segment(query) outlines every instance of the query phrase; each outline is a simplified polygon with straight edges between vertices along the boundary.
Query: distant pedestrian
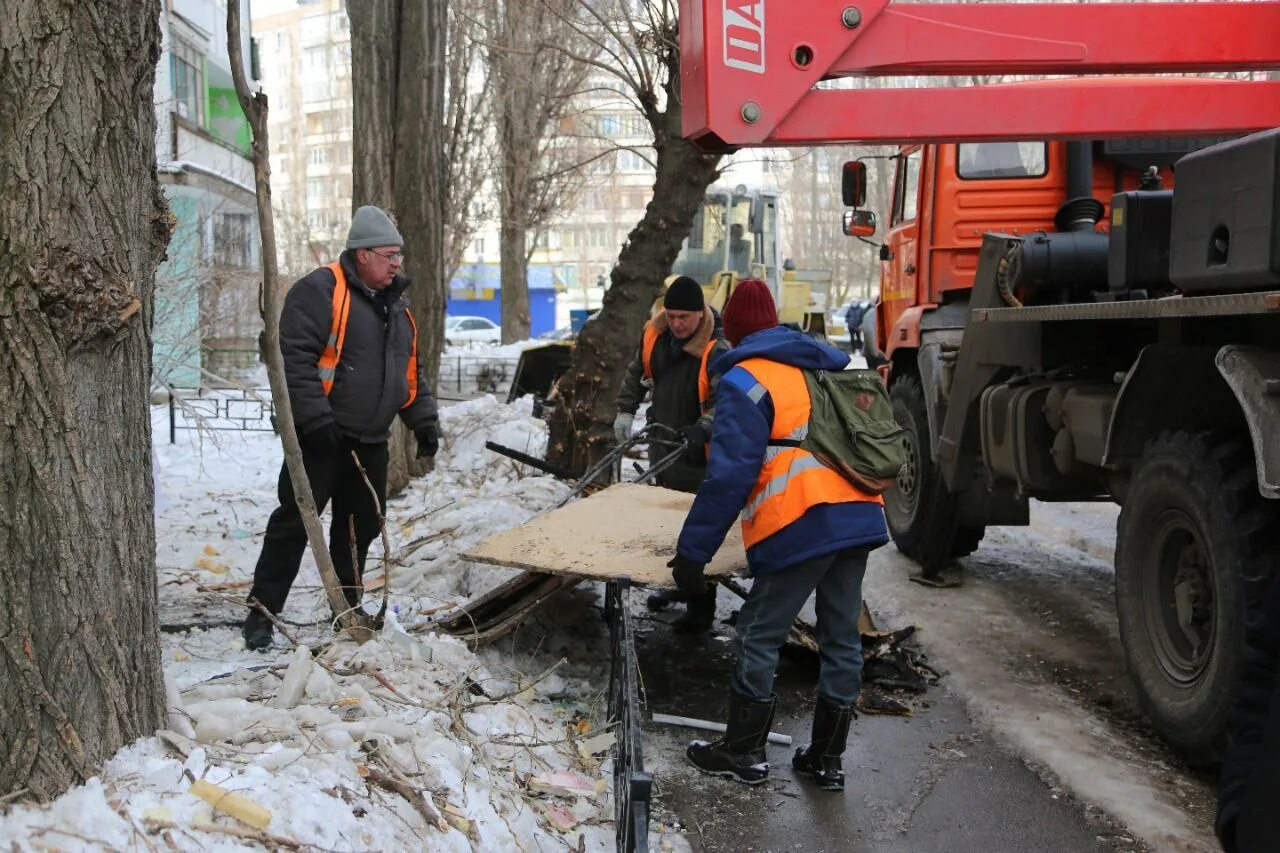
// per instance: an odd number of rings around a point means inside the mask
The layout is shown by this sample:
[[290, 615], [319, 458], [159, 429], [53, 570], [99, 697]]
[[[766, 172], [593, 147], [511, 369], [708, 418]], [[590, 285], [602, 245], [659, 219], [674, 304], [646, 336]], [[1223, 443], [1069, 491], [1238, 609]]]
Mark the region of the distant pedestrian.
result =
[[863, 317], [867, 309], [867, 303], [855, 301], [848, 306], [845, 317], [845, 322], [850, 338], [850, 353], [856, 353], [862, 349], [861, 325]]
[[[330, 556], [350, 607], [359, 606], [358, 586], [353, 564], [349, 522], [354, 521], [356, 553], [362, 578], [369, 544], [379, 533], [378, 515], [385, 504], [389, 429], [397, 414], [416, 437], [418, 457], [432, 456], [438, 451], [437, 404], [425, 383], [417, 351], [416, 327], [403, 294], [411, 282], [400, 274], [403, 239], [384, 210], [364, 205], [353, 216], [346, 245], [338, 260], [313, 271], [290, 287], [280, 317], [281, 344], [290, 402], [301, 440], [304, 462], [318, 511], [333, 501], [329, 542]], [[288, 470], [284, 465], [278, 481], [279, 507], [271, 514], [249, 597], [274, 614], [281, 613], [308, 543]], [[256, 609], [251, 609], [242, 628], [247, 648], [263, 649], [272, 643], [273, 624]], [[377, 493], [377, 506], [351, 456], [354, 451]]]
[[780, 650], [804, 602], [816, 591], [817, 637], [820, 648], [818, 695], [810, 744], [796, 753], [792, 766], [827, 790], [843, 790], [844, 779], [841, 762], [861, 683], [862, 658], [858, 620], [861, 609], [861, 589], [868, 552], [888, 540], [881, 498], [865, 493], [798, 444], [810, 423], [811, 403], [803, 368], [837, 372], [848, 366], [849, 356], [800, 332], [779, 326], [774, 300], [763, 282], [749, 281], [739, 285], [724, 309], [724, 331], [734, 347], [713, 366], [721, 375], [708, 470], [679, 535], [676, 557], [669, 563], [678, 586], [696, 590], [703, 582], [704, 568], [718, 550], [731, 526], [740, 518], [753, 586], [738, 615], [736, 653], [726, 734], [715, 742], [693, 741], [687, 749], [688, 759], [701, 770], [751, 784], [763, 783], [770, 772], [764, 748], [776, 705], [773, 686]]
[[1238, 696], [1229, 727], [1229, 745], [1222, 762], [1219, 807], [1216, 830], [1224, 849], [1230, 853], [1268, 853], [1280, 850], [1280, 583], [1273, 582], [1269, 600], [1248, 628], [1245, 666], [1238, 688]]
[[[657, 476], [658, 486], [693, 493], [706, 475], [705, 447], [711, 436], [717, 380], [708, 369], [713, 360], [728, 349], [715, 313], [706, 304], [701, 286], [693, 279], [682, 275], [671, 282], [663, 296], [663, 308], [646, 323], [641, 343], [628, 367], [617, 401], [618, 412], [614, 426], [616, 439], [620, 444], [630, 439], [635, 413], [648, 391], [653, 392], [647, 420], [680, 432], [690, 445], [684, 459]], [[695, 632], [711, 628], [715, 618], [716, 587], [712, 586], [689, 596], [661, 589], [650, 596], [649, 607], [660, 610], [673, 601], [686, 600], [686, 612], [673, 624], [677, 630]]]

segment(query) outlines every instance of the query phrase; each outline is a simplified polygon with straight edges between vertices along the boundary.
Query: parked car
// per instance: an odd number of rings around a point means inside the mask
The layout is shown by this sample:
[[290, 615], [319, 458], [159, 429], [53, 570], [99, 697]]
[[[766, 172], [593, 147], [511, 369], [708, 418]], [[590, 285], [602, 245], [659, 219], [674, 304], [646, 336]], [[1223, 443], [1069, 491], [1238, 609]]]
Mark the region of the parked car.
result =
[[445, 335], [446, 343], [450, 345], [477, 343], [486, 343], [497, 344], [501, 342], [501, 327], [487, 318], [478, 316], [458, 316], [445, 318]]

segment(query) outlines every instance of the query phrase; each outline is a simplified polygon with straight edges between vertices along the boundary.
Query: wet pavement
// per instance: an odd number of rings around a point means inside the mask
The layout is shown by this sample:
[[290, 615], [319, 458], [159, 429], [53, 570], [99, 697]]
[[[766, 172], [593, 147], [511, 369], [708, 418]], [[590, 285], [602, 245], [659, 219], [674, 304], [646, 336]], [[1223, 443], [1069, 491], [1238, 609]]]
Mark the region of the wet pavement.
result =
[[[845, 760], [847, 787], [843, 795], [819, 791], [790, 773], [791, 748], [771, 745], [772, 779], [756, 789], [696, 772], [683, 757], [688, 740], [715, 735], [649, 721], [654, 712], [722, 722], [727, 710], [732, 628], [724, 623], [739, 600], [722, 589], [715, 633], [701, 636], [676, 635], [667, 624], [680, 610], [651, 614], [644, 607], [645, 590], [631, 592], [642, 686], [645, 765], [655, 778], [651, 850], [683, 849], [676, 827], [695, 850], [712, 851], [1137, 851], [1204, 853], [1218, 849], [1212, 835], [1213, 777], [1187, 769], [1150, 731], [1127, 677], [1114, 610], [1111, 560], [1116, 510], [1111, 505], [1034, 505], [1031, 527], [991, 530], [979, 551], [959, 563], [960, 587], [938, 590], [908, 582], [915, 567], [888, 545], [870, 558], [864, 593], [881, 630], [916, 625], [919, 645], [943, 678], [913, 704], [912, 717], [863, 716], [854, 723]], [[492, 651], [527, 672], [540, 672], [562, 655], [569, 661], [559, 672], [578, 703], [601, 704], [609, 647], [596, 585], [585, 585], [552, 601]], [[780, 706], [773, 728], [801, 743], [808, 739], [817, 659], [798, 651], [783, 657], [776, 686]]]
[[[771, 779], [756, 789], [698, 773], [683, 758], [688, 739], [707, 736], [681, 727], [647, 724], [645, 764], [657, 777], [655, 804], [658, 818], [679, 823], [696, 851], [879, 851], [1134, 850], [1142, 848], [1099, 813], [1086, 810], [1061, 791], [1052, 788], [973, 725], [960, 702], [939, 685], [919, 701], [912, 717], [862, 716], [855, 722], [845, 760], [847, 786], [844, 794], [821, 791], [792, 773], [789, 762], [795, 748], [770, 745]], [[727, 681], [732, 666], [731, 627], [720, 623], [713, 635], [692, 637], [671, 632], [663, 622], [674, 614], [649, 614], [636, 610], [638, 656], [648, 710], [722, 722], [727, 709]], [[816, 657], [797, 651], [783, 658], [776, 685], [780, 705], [772, 730], [792, 736], [798, 746], [808, 738], [817, 670]], [[721, 592], [721, 616], [727, 615], [730, 603]]]

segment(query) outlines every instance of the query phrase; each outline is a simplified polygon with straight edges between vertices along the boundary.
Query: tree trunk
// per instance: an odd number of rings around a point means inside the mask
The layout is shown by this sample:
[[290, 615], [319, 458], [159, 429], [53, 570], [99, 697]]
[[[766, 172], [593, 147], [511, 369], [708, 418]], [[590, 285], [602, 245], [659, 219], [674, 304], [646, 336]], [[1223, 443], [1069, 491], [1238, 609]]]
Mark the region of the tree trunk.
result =
[[[414, 280], [408, 294], [419, 330], [419, 353], [430, 387], [437, 388], [447, 290], [445, 278], [444, 225], [448, 201], [444, 177], [446, 170], [444, 136], [447, 13], [446, 0], [403, 3], [393, 0], [351, 0], [348, 7], [351, 24], [354, 110], [353, 147], [353, 205], [376, 204], [392, 213], [405, 240], [405, 272]], [[417, 460], [415, 439], [397, 422], [392, 431], [387, 488], [392, 494], [406, 487], [411, 476], [423, 473], [429, 466]]]
[[[519, 205], [510, 206], [505, 191], [502, 195], [500, 234], [501, 296], [501, 338], [503, 345], [530, 338], [531, 324], [528, 285], [528, 271], [527, 232], [522, 221], [522, 211]], [[509, 170], [504, 167], [504, 175]]]
[[0, 591], [0, 795], [25, 788], [45, 800], [88, 778], [121, 746], [157, 730], [164, 718], [163, 682], [159, 656], [149, 409], [150, 328], [155, 269], [169, 238], [170, 218], [155, 176], [154, 74], [160, 54], [159, 2], [108, 0], [92, 3], [6, 0], [0, 13], [0, 163]]
[[548, 82], [532, 70], [529, 51], [535, 29], [540, 35], [547, 10], [537, 6], [524, 10], [514, 0], [503, 0], [498, 11], [501, 22], [500, 48], [490, 51], [490, 58], [498, 83], [497, 129], [499, 162], [500, 273], [501, 340], [504, 345], [530, 337], [528, 278], [528, 210], [531, 203], [529, 177], [531, 167], [540, 161], [539, 152], [544, 141], [532, 130], [539, 124], [536, 117], [526, 116], [526, 111], [539, 108], [546, 98]]
[[613, 439], [612, 423], [617, 413], [616, 398], [626, 366], [638, 347], [643, 326], [688, 232], [708, 186], [717, 178], [719, 155], [702, 154], [680, 136], [680, 103], [671, 83], [667, 88], [667, 101], [655, 142], [657, 165], [653, 196], [640, 223], [631, 231], [611, 275], [611, 285], [605, 294], [601, 311], [579, 334], [570, 369], [560, 381], [558, 404], [549, 417], [550, 436], [547, 457], [552, 464], [579, 473], [607, 452]]

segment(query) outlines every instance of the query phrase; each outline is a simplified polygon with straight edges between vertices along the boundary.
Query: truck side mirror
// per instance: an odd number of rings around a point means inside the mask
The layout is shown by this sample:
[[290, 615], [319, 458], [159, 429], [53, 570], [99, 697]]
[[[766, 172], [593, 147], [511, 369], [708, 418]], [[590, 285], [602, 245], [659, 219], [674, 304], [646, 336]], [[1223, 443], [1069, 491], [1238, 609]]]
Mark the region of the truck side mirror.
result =
[[861, 237], [872, 237], [876, 232], [876, 218], [874, 212], [867, 210], [850, 210], [844, 212], [842, 227], [843, 232], [848, 236]]
[[862, 207], [866, 203], [867, 181], [866, 164], [859, 160], [844, 163], [842, 173], [842, 198], [845, 206], [856, 208]]

